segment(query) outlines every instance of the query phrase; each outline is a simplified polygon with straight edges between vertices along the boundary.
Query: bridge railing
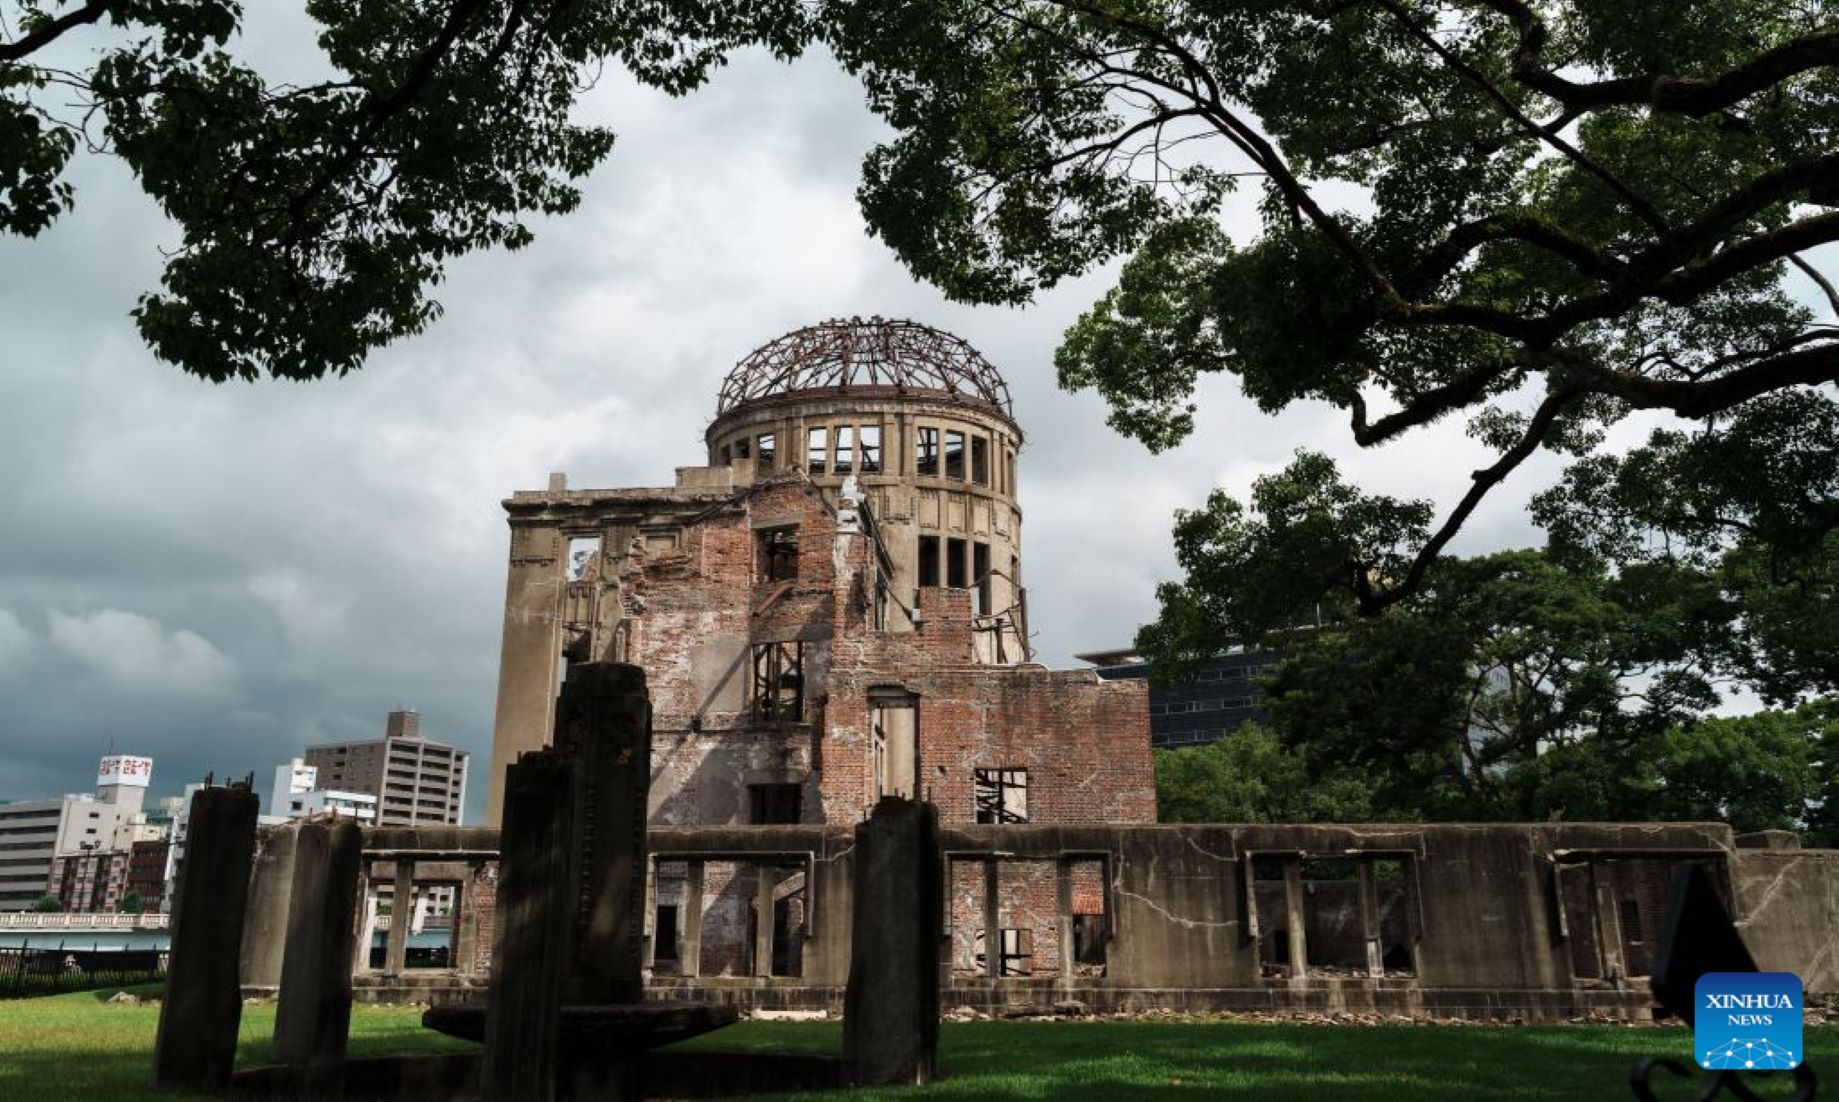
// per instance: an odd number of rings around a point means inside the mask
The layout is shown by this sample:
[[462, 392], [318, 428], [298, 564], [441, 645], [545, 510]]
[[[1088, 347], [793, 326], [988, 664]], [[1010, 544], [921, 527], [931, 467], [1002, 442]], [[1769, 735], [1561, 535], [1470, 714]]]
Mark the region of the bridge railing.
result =
[[0, 914], [0, 931], [16, 931], [165, 930], [169, 928], [170, 915], [162, 913], [128, 914], [112, 913], [4, 912]]

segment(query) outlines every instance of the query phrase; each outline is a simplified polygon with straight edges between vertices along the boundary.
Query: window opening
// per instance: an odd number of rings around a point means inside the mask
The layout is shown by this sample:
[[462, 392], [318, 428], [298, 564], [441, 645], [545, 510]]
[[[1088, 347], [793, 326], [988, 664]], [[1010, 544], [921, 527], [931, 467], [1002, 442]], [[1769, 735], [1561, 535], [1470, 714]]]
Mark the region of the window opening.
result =
[[734, 450], [734, 454], [737, 459], [746, 459], [750, 457], [751, 453], [751, 446], [750, 442], [746, 437], [736, 440], [733, 446]]
[[1005, 928], [1000, 931], [999, 975], [1003, 977], [1025, 977], [1032, 973], [1032, 930], [1023, 928]]
[[596, 535], [587, 537], [575, 537], [568, 540], [567, 561], [567, 580], [571, 582], [592, 581], [598, 577], [600, 540]]
[[759, 546], [759, 566], [758, 581], [796, 580], [798, 572], [798, 528], [793, 526], [761, 530], [758, 534]]
[[802, 644], [796, 641], [759, 644], [753, 647], [753, 694], [752, 709], [754, 719], [765, 722], [797, 722], [802, 720]]
[[940, 585], [940, 537], [923, 535], [919, 537], [918, 556], [918, 564], [919, 586], [924, 587]]
[[944, 472], [946, 478], [961, 480], [965, 479], [965, 433], [958, 431], [947, 431], [945, 435]]
[[859, 431], [860, 453], [860, 469], [862, 473], [876, 473], [882, 470], [881, 455], [881, 428], [877, 426], [864, 426]]
[[918, 427], [916, 437], [916, 474], [927, 476], [937, 476], [939, 472], [939, 429], [931, 427]]
[[820, 427], [810, 429], [808, 433], [808, 473], [815, 475], [823, 475], [827, 468], [827, 429]]
[[1024, 823], [1028, 821], [1027, 801], [1028, 783], [1027, 771], [1019, 769], [976, 769], [974, 773], [975, 789], [976, 823], [984, 824]]
[[1359, 861], [1355, 859], [1305, 859], [1299, 864], [1303, 887], [1306, 962], [1310, 975], [1361, 976], [1368, 974], [1363, 905], [1359, 881]]
[[756, 825], [794, 824], [801, 823], [802, 785], [794, 783], [750, 784], [751, 822]]
[[1287, 978], [1291, 975], [1290, 952], [1290, 937], [1284, 868], [1286, 859], [1278, 856], [1254, 856], [1252, 860], [1252, 910], [1257, 923], [1260, 975], [1266, 978]]
[[680, 957], [678, 938], [678, 906], [674, 904], [657, 904], [655, 914], [653, 960], [664, 962], [677, 962]]
[[757, 437], [756, 453], [758, 466], [763, 469], [773, 468], [776, 455], [776, 439], [775, 434], [767, 433]]
[[985, 485], [989, 485], [988, 441], [982, 437], [973, 437], [970, 442], [971, 470], [971, 481]]
[[835, 431], [832, 472], [836, 474], [848, 474], [853, 472], [853, 445], [854, 429], [849, 426], [839, 426]]
[[965, 588], [969, 585], [966, 569], [966, 541], [962, 539], [952, 538], [946, 542], [947, 563], [947, 585], [956, 588]]

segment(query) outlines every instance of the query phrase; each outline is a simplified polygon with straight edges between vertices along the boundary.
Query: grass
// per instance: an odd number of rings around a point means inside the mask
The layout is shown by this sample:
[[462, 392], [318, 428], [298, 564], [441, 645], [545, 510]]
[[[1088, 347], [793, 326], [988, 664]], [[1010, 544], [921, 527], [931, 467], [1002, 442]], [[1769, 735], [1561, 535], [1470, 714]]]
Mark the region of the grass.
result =
[[[1147, 1097], [1279, 1100], [1332, 1098], [1363, 1102], [1466, 1097], [1551, 1100], [1626, 1098], [1628, 1066], [1644, 1055], [1689, 1058], [1690, 1036], [1682, 1029], [1603, 1026], [1511, 1027], [1402, 1025], [1373, 1027], [1276, 1024], [1209, 1020], [989, 1022], [947, 1023], [942, 1034], [942, 1062], [950, 1078], [926, 1088], [856, 1092], [852, 1099], [1044, 1099], [1113, 1102]], [[106, 991], [0, 1002], [0, 1099], [175, 1100], [146, 1087], [158, 1006], [108, 1004]], [[841, 1045], [841, 1026], [833, 1022], [746, 1022], [680, 1046], [686, 1049], [837, 1053]], [[471, 1046], [420, 1029], [418, 1007], [354, 1007], [351, 1050], [354, 1055], [463, 1050]], [[265, 1060], [275, 1011], [271, 1003], [244, 1006], [239, 1064]], [[1839, 1068], [1839, 1026], [1808, 1029], [1808, 1046], [1816, 1067]], [[1686, 1084], [1659, 1083], [1664, 1096], [1690, 1097]], [[1787, 1097], [1780, 1078], [1765, 1097]]]

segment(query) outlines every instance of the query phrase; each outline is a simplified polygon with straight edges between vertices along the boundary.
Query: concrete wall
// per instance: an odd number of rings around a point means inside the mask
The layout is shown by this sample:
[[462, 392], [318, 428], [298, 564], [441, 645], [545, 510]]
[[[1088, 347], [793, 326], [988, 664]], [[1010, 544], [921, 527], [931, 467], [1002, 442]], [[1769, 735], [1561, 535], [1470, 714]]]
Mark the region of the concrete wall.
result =
[[[998, 1009], [1078, 1001], [1096, 1010], [1156, 1008], [1297, 1011], [1363, 1010], [1431, 1017], [1561, 1019], [1591, 1013], [1638, 1019], [1652, 1014], [1646, 974], [1658, 945], [1659, 918], [1638, 895], [1682, 862], [1703, 862], [1734, 907], [1738, 926], [1762, 968], [1798, 972], [1812, 998], [1839, 997], [1839, 850], [1741, 849], [1721, 824], [1143, 825], [958, 826], [941, 828], [946, 894], [946, 1003]], [[675, 940], [695, 967], [657, 967], [650, 982], [657, 997], [716, 998], [754, 1005], [840, 1007], [849, 967], [853, 904], [853, 827], [839, 824], [760, 827], [653, 827], [654, 899], [675, 907]], [[481, 855], [495, 846], [495, 831], [367, 831], [368, 849]], [[1029, 930], [1031, 958], [1024, 976], [992, 977], [985, 926]], [[771, 868], [777, 964], [758, 955], [759, 869]], [[252, 911], [244, 946], [246, 967], [279, 968]], [[481, 955], [492, 940], [490, 881], [476, 891]], [[694, 920], [682, 876], [698, 862], [706, 872]], [[264, 898], [270, 860], [258, 861], [253, 901]], [[439, 997], [439, 977], [423, 975], [415, 997]], [[1103, 935], [1094, 960], [1078, 958], [1096, 930]], [[646, 935], [658, 944], [654, 906], [647, 909]], [[1567, 905], [1563, 883], [1586, 884]]]

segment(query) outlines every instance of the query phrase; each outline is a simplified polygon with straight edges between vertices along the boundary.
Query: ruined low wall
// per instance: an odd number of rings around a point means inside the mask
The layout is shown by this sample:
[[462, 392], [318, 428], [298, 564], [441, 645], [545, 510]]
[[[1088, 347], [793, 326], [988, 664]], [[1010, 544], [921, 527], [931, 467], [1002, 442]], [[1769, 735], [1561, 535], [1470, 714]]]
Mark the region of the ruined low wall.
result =
[[[1417, 1016], [1557, 1020], [1585, 1015], [1651, 1017], [1646, 977], [1658, 957], [1668, 882], [1681, 865], [1701, 864], [1727, 902], [1761, 967], [1800, 973], [1812, 998], [1839, 996], [1839, 851], [1799, 850], [1774, 837], [1765, 849], [1742, 848], [1721, 824], [1441, 824], [1411, 825], [948, 826], [940, 831], [947, 871], [945, 1004], [999, 1011], [1077, 1003], [1090, 1010], [1366, 1011]], [[653, 880], [645, 934], [655, 997], [725, 1000], [755, 1006], [840, 1008], [848, 973], [854, 867], [852, 827], [808, 826], [652, 828]], [[374, 997], [441, 998], [439, 974], [390, 975], [359, 978]], [[431, 846], [377, 832], [391, 853], [483, 851], [494, 838], [451, 838]], [[491, 900], [472, 898], [481, 955], [490, 943]]]

